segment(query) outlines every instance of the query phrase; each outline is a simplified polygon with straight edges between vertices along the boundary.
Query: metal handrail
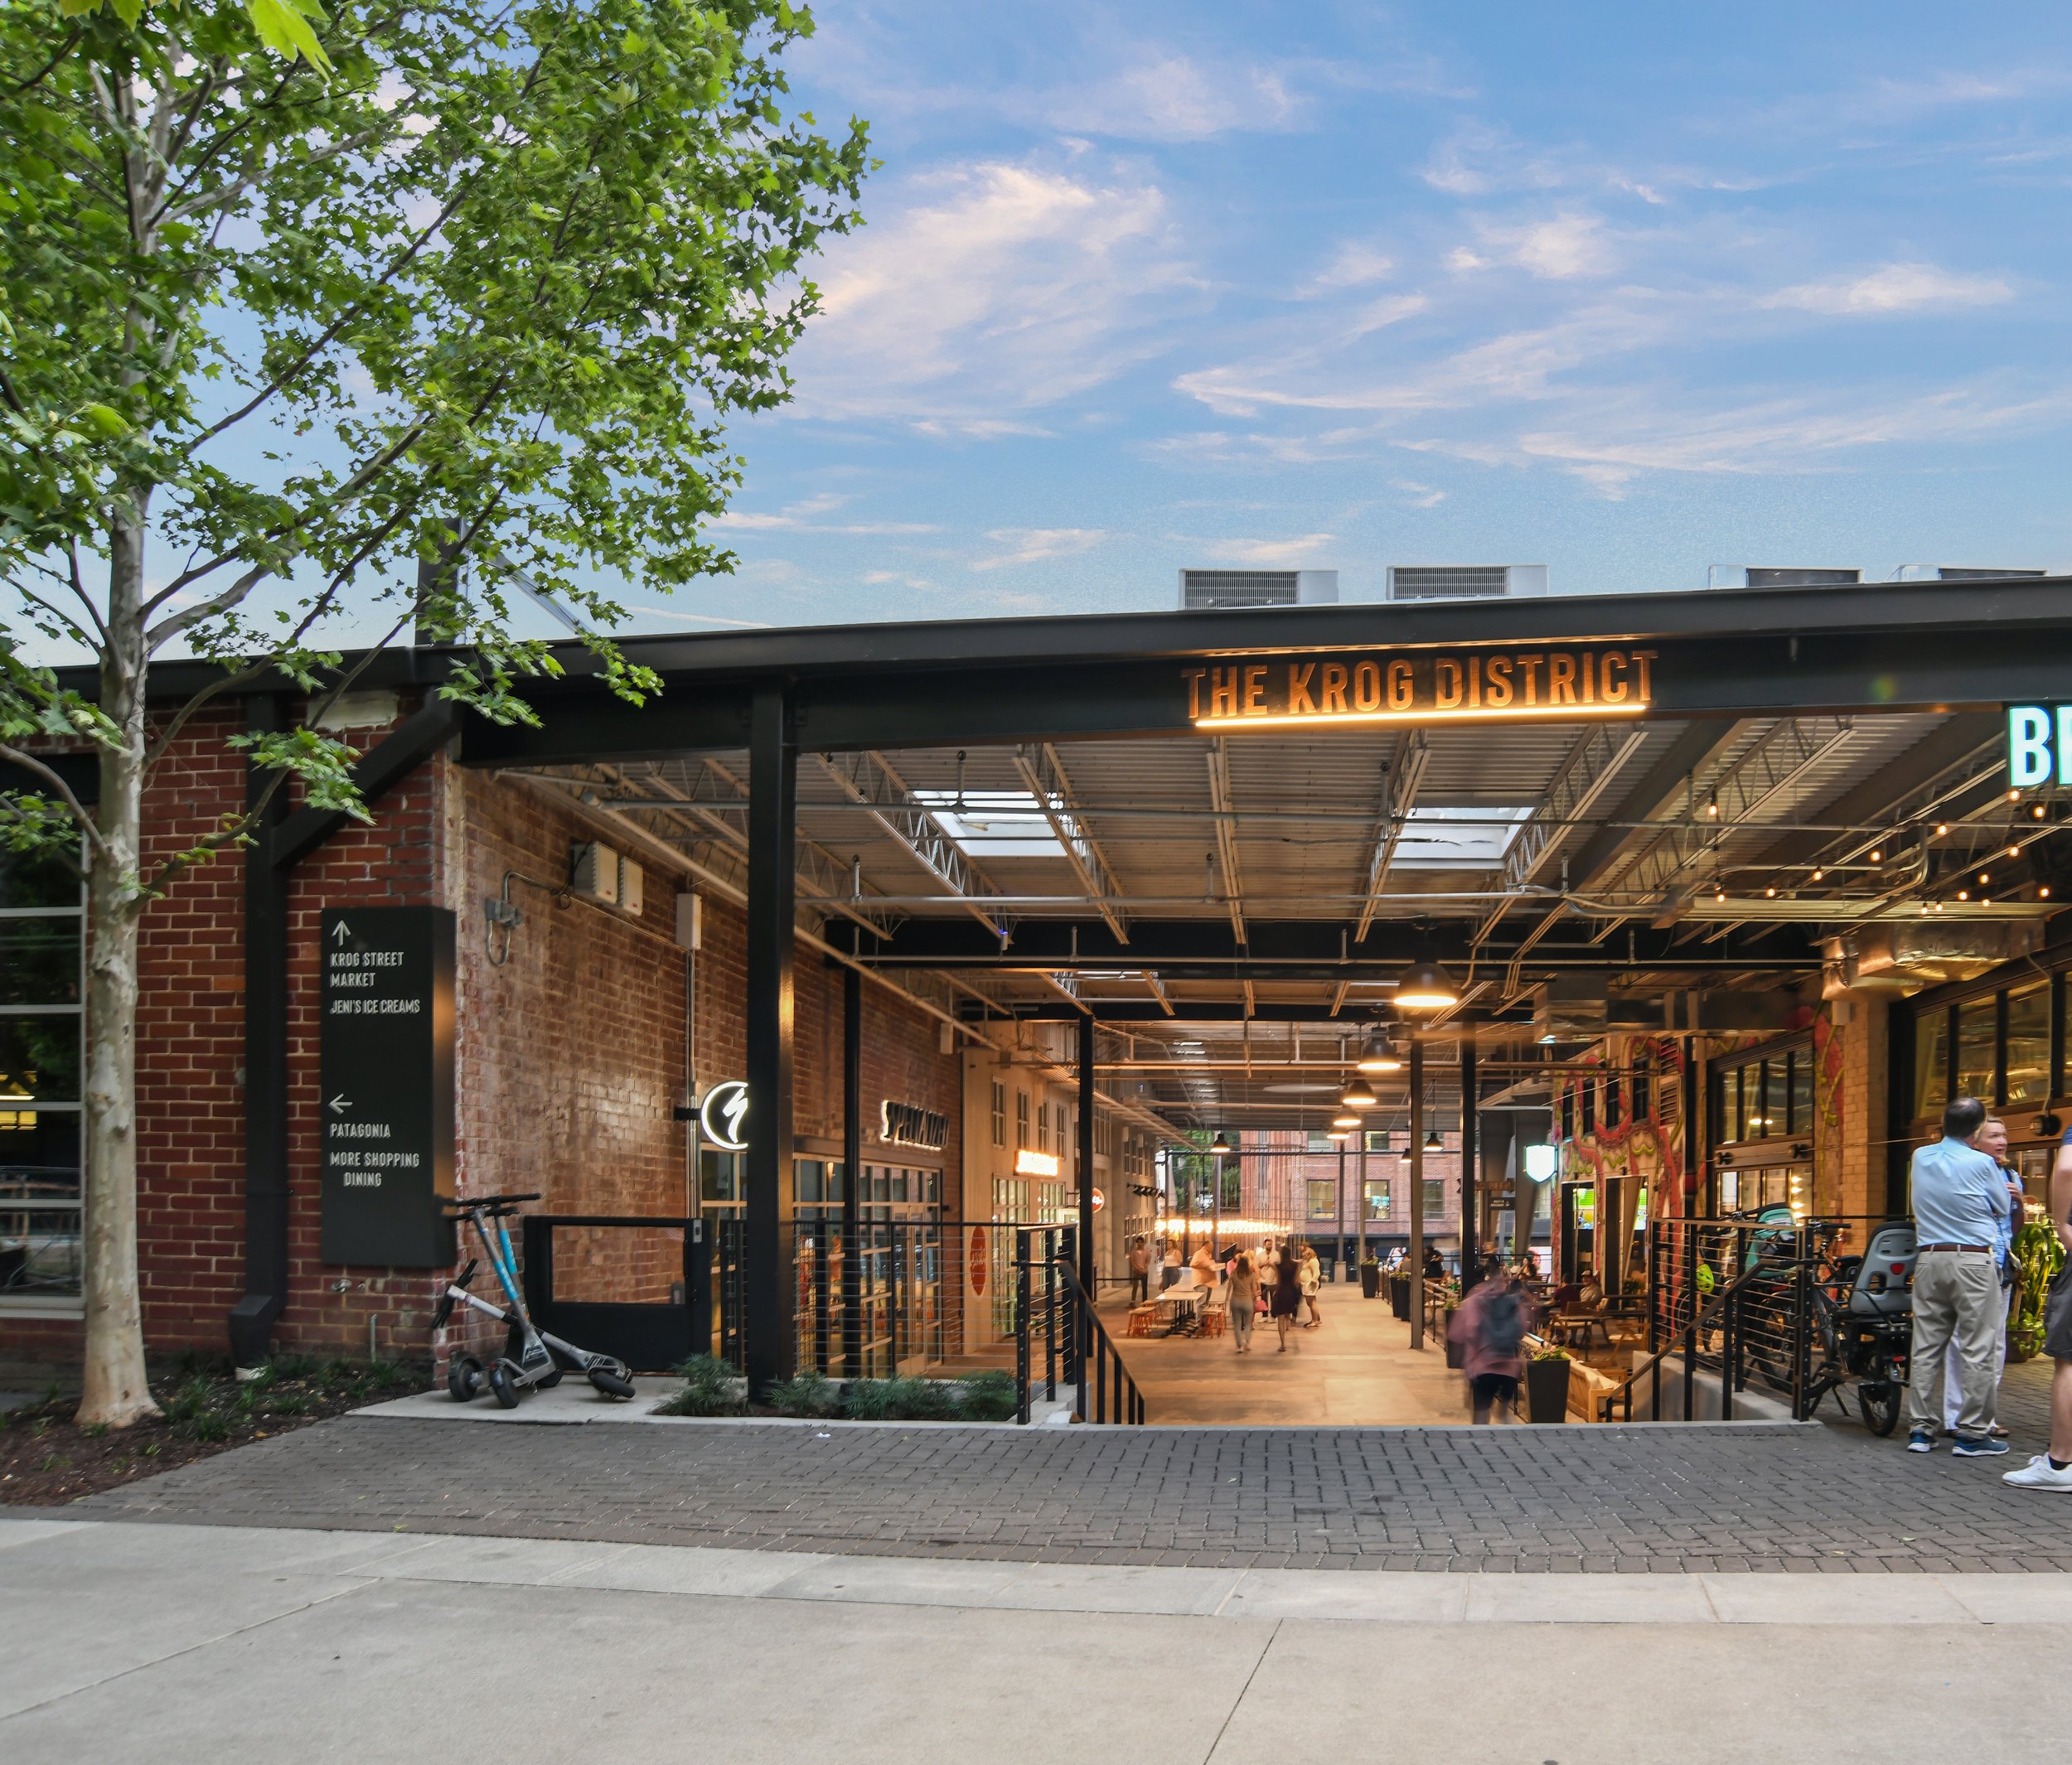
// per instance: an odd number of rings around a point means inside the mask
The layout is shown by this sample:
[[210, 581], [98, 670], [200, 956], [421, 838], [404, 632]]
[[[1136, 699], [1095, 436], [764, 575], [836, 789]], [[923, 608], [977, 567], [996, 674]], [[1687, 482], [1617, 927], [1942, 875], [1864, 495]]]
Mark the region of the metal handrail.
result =
[[[1652, 1352], [1644, 1363], [1634, 1368], [1627, 1379], [1598, 1399], [1599, 1420], [1608, 1424], [1614, 1403], [1623, 1404], [1622, 1420], [1632, 1420], [1632, 1392], [1643, 1377], [1653, 1374], [1650, 1415], [1660, 1419], [1660, 1366], [1669, 1355], [1681, 1352], [1683, 1356], [1686, 1395], [1685, 1419], [1689, 1419], [1698, 1332], [1719, 1328], [1726, 1343], [1736, 1340], [1731, 1321], [1726, 1314], [1730, 1303], [1742, 1289], [1761, 1275], [1774, 1279], [1774, 1270], [1758, 1264], [1747, 1269], [1716, 1293], [1705, 1308], [1695, 1308], [1684, 1330], [1671, 1344]], [[1726, 1375], [1722, 1395], [1722, 1419], [1731, 1419], [1735, 1356], [1722, 1347]]]
[[[1052, 1279], [1062, 1275], [1074, 1316], [1067, 1338], [1068, 1376], [1077, 1386], [1077, 1415], [1081, 1421], [1126, 1425], [1145, 1424], [1145, 1408], [1141, 1394], [1121, 1353], [1101, 1323], [1071, 1260], [1062, 1258], [1018, 1260], [1017, 1421], [1026, 1425], [1030, 1420], [1030, 1304], [1033, 1273], [1043, 1269]], [[1088, 1371], [1090, 1361], [1093, 1370], [1091, 1409]], [[1109, 1375], [1112, 1365], [1114, 1381], [1111, 1390]]]

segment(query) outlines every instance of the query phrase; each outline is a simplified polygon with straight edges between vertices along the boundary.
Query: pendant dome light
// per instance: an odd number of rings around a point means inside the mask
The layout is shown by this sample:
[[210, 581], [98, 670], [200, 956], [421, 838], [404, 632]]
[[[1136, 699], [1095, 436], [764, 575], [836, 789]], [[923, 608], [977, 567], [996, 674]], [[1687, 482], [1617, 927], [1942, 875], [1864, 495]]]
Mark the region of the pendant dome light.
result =
[[1222, 1155], [1233, 1153], [1237, 1149], [1229, 1141], [1224, 1130], [1218, 1129], [1208, 1150], [1212, 1153]]
[[1428, 1131], [1424, 1144], [1424, 1149], [1427, 1151], [1441, 1151], [1445, 1150], [1443, 1139], [1439, 1131], [1435, 1128]]
[[1399, 979], [1393, 1002], [1398, 1008], [1419, 1011], [1435, 1011], [1450, 1008], [1460, 1003], [1460, 990], [1445, 969], [1435, 961], [1422, 959], [1411, 965]]
[[1360, 1124], [1360, 1117], [1348, 1111], [1339, 1115], [1334, 1119], [1332, 1125], [1335, 1129], [1348, 1130], [1357, 1129]]
[[1357, 1063], [1358, 1071], [1363, 1074], [1375, 1074], [1402, 1071], [1404, 1062], [1383, 1036], [1377, 1034], [1369, 1040], [1365, 1051]]
[[1348, 1086], [1342, 1097], [1343, 1105], [1348, 1110], [1363, 1110], [1374, 1107], [1378, 1104], [1379, 1099], [1368, 1086], [1360, 1081], [1356, 1080]]

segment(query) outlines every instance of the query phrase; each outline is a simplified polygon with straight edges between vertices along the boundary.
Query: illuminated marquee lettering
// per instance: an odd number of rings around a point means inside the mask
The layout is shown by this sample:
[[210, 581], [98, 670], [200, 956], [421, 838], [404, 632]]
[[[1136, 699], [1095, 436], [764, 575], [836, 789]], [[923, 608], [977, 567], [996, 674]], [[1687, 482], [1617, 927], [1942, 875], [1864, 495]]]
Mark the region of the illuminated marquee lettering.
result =
[[2072, 705], [2028, 704], [2008, 706], [2007, 783], [2013, 789], [2032, 789], [2053, 786], [2072, 786]]
[[[1644, 714], [1653, 708], [1654, 649], [1585, 647], [1533, 651], [1430, 652], [1214, 664], [1184, 670], [1189, 720], [1204, 728], [1273, 728], [1323, 723], [1410, 723], [1529, 717], [1559, 719]], [[2042, 718], [2031, 742], [2041, 743], [2048, 770], [2052, 729], [2072, 734], [2071, 707], [2053, 727], [2049, 712], [2023, 707], [2009, 715]], [[2058, 750], [2072, 752], [2072, 743], [2060, 740]], [[2011, 745], [2019, 727], [2011, 720]]]

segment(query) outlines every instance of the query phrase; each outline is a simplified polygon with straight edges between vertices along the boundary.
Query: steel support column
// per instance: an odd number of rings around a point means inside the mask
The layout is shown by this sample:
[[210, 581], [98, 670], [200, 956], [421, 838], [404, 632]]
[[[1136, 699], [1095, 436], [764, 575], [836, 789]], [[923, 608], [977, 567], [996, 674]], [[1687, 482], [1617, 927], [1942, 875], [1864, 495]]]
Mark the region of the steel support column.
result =
[[746, 956], [747, 1150], [744, 1155], [744, 1360], [751, 1393], [757, 1395], [792, 1374], [796, 1362], [794, 1281], [786, 1260], [796, 1215], [792, 1145], [796, 773], [798, 756], [792, 723], [792, 693], [787, 684], [757, 688], [750, 711], [749, 877]]
[[843, 967], [844, 1044], [842, 1237], [843, 1365], [847, 1377], [861, 1376], [863, 1256], [860, 1239], [861, 1156], [863, 1127], [861, 1108], [862, 976], [857, 968]]
[[[1082, 1016], [1078, 1024], [1077, 1158], [1078, 1168], [1077, 1260], [1080, 1279], [1089, 1307], [1096, 1302], [1096, 1260], [1093, 1240], [1094, 1131], [1096, 1099], [1096, 1023], [1092, 1016]], [[1091, 1323], [1087, 1324], [1082, 1351], [1092, 1352]]]
[[1482, 1259], [1478, 1186], [1479, 1169], [1479, 1124], [1475, 1045], [1471, 1038], [1464, 1038], [1460, 1046], [1460, 1092], [1462, 1101], [1460, 1153], [1461, 1289], [1464, 1295], [1479, 1281]]
[[1411, 1348], [1419, 1350], [1424, 1347], [1424, 1312], [1423, 1269], [1425, 1237], [1424, 1203], [1424, 1052], [1422, 1042], [1413, 1039], [1410, 1045], [1407, 1076], [1410, 1202], [1409, 1234], [1406, 1260], [1410, 1266], [1413, 1300], [1411, 1308]]

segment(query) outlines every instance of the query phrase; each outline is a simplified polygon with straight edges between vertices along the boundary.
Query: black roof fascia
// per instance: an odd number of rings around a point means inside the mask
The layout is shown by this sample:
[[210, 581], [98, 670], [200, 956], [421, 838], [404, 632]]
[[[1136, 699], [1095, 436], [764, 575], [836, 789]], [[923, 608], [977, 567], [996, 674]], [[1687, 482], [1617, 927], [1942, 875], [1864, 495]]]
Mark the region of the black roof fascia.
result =
[[[2048, 627], [2072, 632], [2072, 577], [1981, 582], [1877, 583], [1828, 587], [1582, 595], [1427, 603], [1352, 602], [1271, 608], [859, 624], [624, 638], [619, 645], [627, 659], [674, 679], [806, 679], [826, 675], [1300, 652], [1342, 646], [1416, 648], [1484, 644], [1648, 641], [1651, 639], [1833, 635], [1890, 637], [1915, 631]], [[369, 659], [355, 686], [366, 689], [434, 685], [447, 675], [456, 651], [393, 649]], [[541, 703], [605, 690], [596, 658], [576, 641], [553, 646], [564, 679], [525, 682], [526, 694]], [[151, 670], [152, 699], [180, 699], [221, 679], [222, 669], [203, 662], [164, 662]], [[91, 667], [59, 671], [65, 685], [91, 694], [98, 682]], [[292, 691], [283, 679], [246, 691]]]

